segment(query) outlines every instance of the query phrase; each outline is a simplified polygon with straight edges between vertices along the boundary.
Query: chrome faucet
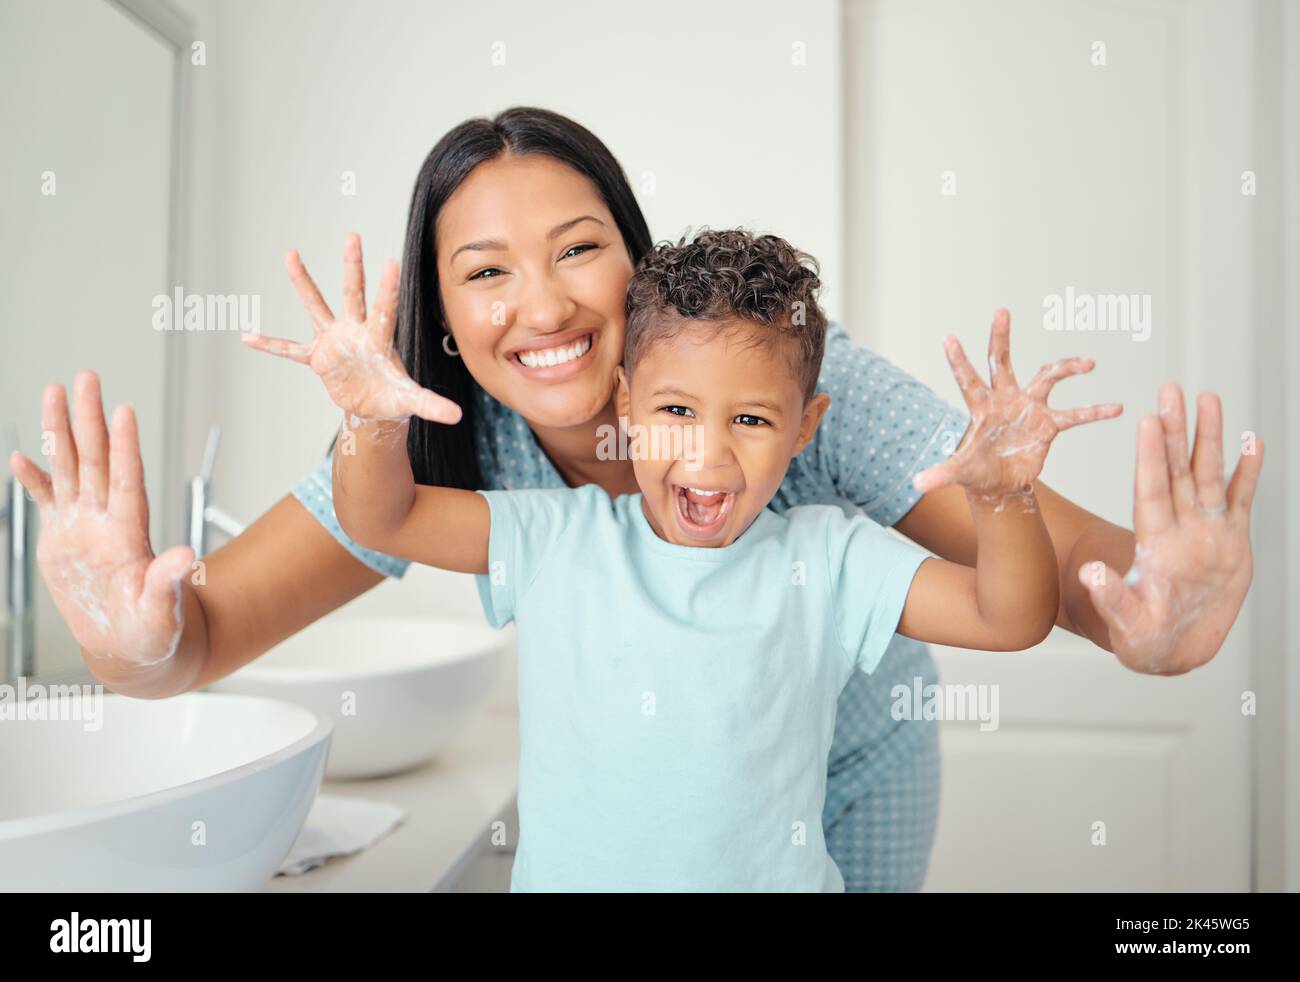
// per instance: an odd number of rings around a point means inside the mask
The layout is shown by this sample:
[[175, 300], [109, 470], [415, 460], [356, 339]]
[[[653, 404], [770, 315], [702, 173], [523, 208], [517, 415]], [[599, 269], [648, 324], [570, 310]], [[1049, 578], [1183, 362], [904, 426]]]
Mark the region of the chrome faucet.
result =
[[197, 560], [207, 553], [209, 528], [214, 527], [231, 537], [241, 534], [246, 527], [216, 506], [210, 503], [213, 491], [212, 474], [220, 441], [220, 427], [214, 424], [210, 428], [200, 473], [191, 479], [188, 497], [188, 540]]
[[[32, 591], [34, 580], [34, 544], [35, 513], [25, 489], [16, 476], [9, 475], [6, 498], [0, 513], [6, 523], [7, 630], [8, 644], [0, 682], [34, 675], [35, 649], [35, 623]], [[16, 431], [11, 427], [7, 429], [9, 449], [18, 450]]]

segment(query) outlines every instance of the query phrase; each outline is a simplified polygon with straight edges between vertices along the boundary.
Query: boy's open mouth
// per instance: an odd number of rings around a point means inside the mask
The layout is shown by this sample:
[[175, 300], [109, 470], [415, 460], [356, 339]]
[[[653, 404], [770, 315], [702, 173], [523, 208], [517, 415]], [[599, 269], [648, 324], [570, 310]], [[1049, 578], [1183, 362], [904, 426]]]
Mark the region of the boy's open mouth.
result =
[[680, 529], [691, 538], [709, 539], [719, 534], [729, 514], [735, 498], [735, 492], [723, 489], [701, 488], [673, 485], [674, 494]]

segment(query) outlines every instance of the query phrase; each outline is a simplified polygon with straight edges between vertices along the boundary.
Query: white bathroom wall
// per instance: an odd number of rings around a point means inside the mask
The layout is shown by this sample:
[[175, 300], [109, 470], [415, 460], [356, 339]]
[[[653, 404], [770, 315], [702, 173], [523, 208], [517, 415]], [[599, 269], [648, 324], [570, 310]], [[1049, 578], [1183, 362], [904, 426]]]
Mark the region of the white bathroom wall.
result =
[[[1260, 132], [1277, 125], [1276, 101], [1261, 101], [1256, 70], [1269, 5], [1221, 0], [988, 0], [846, 0], [846, 143], [849, 317], [861, 338], [953, 400], [961, 400], [939, 347], [942, 335], [956, 334], [980, 366], [994, 307], [1011, 308], [1013, 361], [1023, 381], [1041, 364], [1073, 354], [1096, 358], [1094, 374], [1059, 385], [1053, 406], [1123, 401], [1122, 418], [1065, 433], [1053, 446], [1044, 481], [1102, 517], [1131, 528], [1135, 434], [1139, 416], [1154, 411], [1158, 384], [1178, 379], [1191, 397], [1208, 388], [1222, 395], [1229, 468], [1249, 432], [1261, 435], [1272, 454], [1282, 446], [1276, 418], [1259, 398], [1258, 367], [1277, 356], [1261, 321], [1259, 272], [1274, 248], [1255, 232], [1281, 208], [1283, 182], [1270, 157], [1259, 155]], [[987, 734], [964, 722], [943, 723], [943, 793], [928, 889], [1213, 890], [1276, 888], [1277, 840], [1252, 841], [1252, 743], [1273, 748], [1287, 704], [1264, 696], [1278, 652], [1276, 625], [1256, 621], [1251, 598], [1214, 662], [1176, 679], [1136, 675], [1095, 646], [1061, 630], [1029, 653], [997, 654], [937, 649], [939, 672], [948, 684], [989, 686], [1000, 693], [1000, 728]], [[1049, 330], [1043, 300], [1070, 288], [1082, 293], [1146, 295], [1151, 301], [1150, 334]], [[1280, 536], [1284, 524], [1259, 507], [1256, 541]], [[1254, 685], [1262, 693], [1258, 717], [1242, 713], [1242, 695]], [[1243, 193], [1243, 171], [1258, 173], [1257, 194]]]
[[[611, 147], [629, 175], [656, 238], [678, 237], [688, 226], [747, 225], [780, 233], [822, 260], [830, 313], [841, 310], [841, 264], [838, 4], [828, 0], [795, 5], [776, 1], [703, 3], [674, 0], [647, 5], [580, 0], [564, 4], [305, 1], [179, 0], [205, 45], [206, 65], [192, 67], [194, 89], [188, 291], [261, 295], [262, 332], [306, 338], [310, 328], [280, 263], [285, 249], [298, 247], [331, 303], [339, 292], [341, 244], [349, 229], [362, 233], [370, 268], [400, 252], [409, 197], [417, 168], [435, 141], [462, 119], [524, 103], [554, 108], [586, 124]], [[337, 420], [321, 386], [306, 368], [245, 350], [235, 334], [188, 335], [190, 373], [186, 411], [190, 470], [196, 468], [207, 423], [220, 421], [225, 435], [216, 473], [217, 498], [227, 510], [247, 521], [267, 508], [320, 459]], [[423, 604], [432, 593], [451, 591], [445, 603], [480, 616], [469, 579], [418, 575], [419, 589], [365, 603]], [[356, 196], [341, 193], [345, 170], [356, 174]]]

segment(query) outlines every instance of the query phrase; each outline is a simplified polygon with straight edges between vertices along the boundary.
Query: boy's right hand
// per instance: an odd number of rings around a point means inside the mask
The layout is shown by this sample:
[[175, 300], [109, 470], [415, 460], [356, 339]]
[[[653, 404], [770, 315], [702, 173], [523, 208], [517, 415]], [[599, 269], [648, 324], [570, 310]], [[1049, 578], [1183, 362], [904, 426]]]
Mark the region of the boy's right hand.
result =
[[377, 420], [404, 421], [413, 416], [450, 425], [460, 421], [462, 411], [454, 402], [416, 384], [408, 375], [394, 348], [399, 267], [394, 259], [386, 262], [374, 308], [367, 314], [364, 293], [364, 276], [360, 238], [353, 232], [345, 242], [343, 318], [335, 319], [295, 250], [285, 256], [286, 267], [316, 330], [310, 345], [251, 333], [242, 335], [249, 347], [307, 364], [319, 375], [336, 405], [362, 422]]
[[945, 338], [945, 352], [971, 415], [971, 422], [954, 453], [946, 460], [915, 475], [914, 486], [923, 493], [954, 483], [963, 486], [970, 493], [989, 499], [1024, 493], [1039, 475], [1052, 440], [1061, 431], [1083, 423], [1116, 417], [1122, 412], [1122, 405], [1111, 403], [1069, 410], [1053, 410], [1045, 403], [1054, 385], [1065, 378], [1091, 371], [1095, 364], [1088, 358], [1067, 358], [1043, 367], [1025, 390], [1020, 388], [1012, 371], [1009, 349], [1009, 313], [1003, 309], [996, 312], [989, 343], [990, 386], [978, 377], [956, 337]]

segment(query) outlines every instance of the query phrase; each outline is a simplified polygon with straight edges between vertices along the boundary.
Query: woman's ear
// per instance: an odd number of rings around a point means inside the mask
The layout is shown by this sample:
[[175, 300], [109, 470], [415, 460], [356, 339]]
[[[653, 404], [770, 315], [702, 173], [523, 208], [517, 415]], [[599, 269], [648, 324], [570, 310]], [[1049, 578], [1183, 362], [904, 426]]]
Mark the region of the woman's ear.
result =
[[624, 419], [630, 415], [630, 395], [628, 378], [623, 366], [619, 364], [616, 368], [615, 399], [616, 416]]
[[800, 423], [799, 433], [796, 443], [793, 456], [796, 456], [804, 450], [811, 441], [831, 402], [831, 397], [826, 393], [817, 393], [806, 403]]

